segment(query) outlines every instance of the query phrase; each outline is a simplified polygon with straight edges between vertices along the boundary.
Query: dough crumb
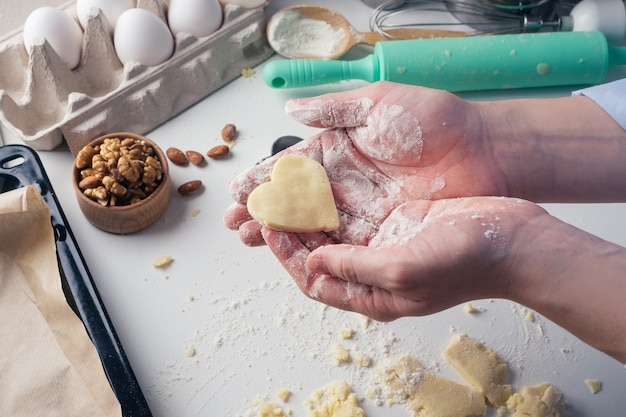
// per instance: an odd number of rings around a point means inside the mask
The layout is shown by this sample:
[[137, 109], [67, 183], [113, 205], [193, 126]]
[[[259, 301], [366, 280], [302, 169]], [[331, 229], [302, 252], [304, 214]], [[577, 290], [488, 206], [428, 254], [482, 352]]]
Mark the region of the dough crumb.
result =
[[199, 215], [201, 211], [200, 209], [194, 209], [191, 214], [192, 217], [195, 217]]
[[365, 411], [359, 406], [357, 397], [345, 380], [339, 380], [331, 383], [319, 390], [313, 392], [309, 398], [305, 401], [305, 405], [311, 410], [310, 417], [366, 417]]
[[584, 381], [590, 390], [592, 394], [595, 394], [599, 392], [602, 388], [602, 382], [601, 380], [593, 379], [585, 379]]
[[158, 256], [153, 262], [153, 266], [156, 268], [165, 268], [172, 264], [173, 260], [171, 256]]
[[492, 350], [480, 342], [471, 339], [465, 334], [461, 334], [454, 337], [443, 353], [444, 359], [453, 366], [456, 370], [469, 384], [472, 388], [482, 393], [490, 404], [496, 407], [503, 407], [510, 396], [512, 389], [510, 385], [504, 384], [508, 377], [508, 371], [507, 364]]
[[190, 345], [186, 347], [186, 355], [187, 357], [191, 357], [195, 356], [196, 352], [196, 350], [194, 346], [192, 345]]
[[534, 312], [530, 311], [527, 311], [525, 315], [525, 320], [529, 322], [535, 322], [536, 318]]
[[277, 397], [283, 402], [287, 402], [291, 394], [291, 392], [290, 390], [285, 388], [285, 389], [280, 390], [277, 394]]
[[355, 351], [354, 353], [353, 351], [353, 359], [354, 363], [358, 365], [359, 367], [366, 368], [370, 366], [372, 362], [372, 360], [370, 356], [364, 353], [359, 351]]
[[288, 415], [280, 406], [274, 403], [268, 402], [262, 402], [260, 408], [259, 417], [284, 417]]
[[482, 310], [476, 307], [471, 303], [466, 303], [464, 307], [465, 312], [469, 314], [477, 314], [482, 312]]
[[550, 384], [544, 383], [539, 385], [523, 387], [521, 391], [512, 395], [507, 402], [507, 408], [512, 417], [526, 417], [530, 416], [537, 417], [565, 417], [565, 402], [562, 393]]
[[349, 362], [351, 360], [349, 351], [343, 346], [339, 344], [332, 345], [331, 351], [334, 362], [338, 365]]
[[340, 329], [340, 334], [341, 338], [345, 340], [350, 339], [354, 336], [355, 332], [353, 329], [342, 329], [341, 331]]
[[242, 68], [241, 75], [245, 78], [249, 78], [255, 75], [255, 73], [254, 69], [248, 68], [244, 68], [243, 70]]
[[369, 328], [371, 321], [372, 320], [368, 317], [364, 315], [361, 315], [361, 320], [363, 329], [366, 330]]

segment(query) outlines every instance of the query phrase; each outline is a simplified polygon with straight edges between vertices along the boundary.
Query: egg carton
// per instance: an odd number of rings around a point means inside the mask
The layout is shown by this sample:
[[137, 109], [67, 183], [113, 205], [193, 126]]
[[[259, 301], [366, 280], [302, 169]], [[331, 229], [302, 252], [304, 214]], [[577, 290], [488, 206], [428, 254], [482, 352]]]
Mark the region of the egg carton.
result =
[[[253, 67], [273, 54], [265, 34], [265, 16], [262, 8], [247, 9], [227, 3], [224, 7], [224, 21], [219, 30], [209, 36], [197, 38], [189, 34], [176, 35], [174, 53], [166, 63], [151, 67], [135, 63], [122, 64], [117, 57], [111, 35], [107, 29], [105, 17], [99, 10], [89, 15], [85, 30], [81, 63], [71, 71], [46, 41], [35, 45], [30, 58], [24, 47], [21, 29], [0, 42], [0, 120], [28, 145], [37, 150], [51, 150], [60, 145], [64, 138], [73, 154], [95, 137], [115, 131], [125, 131], [144, 134], [241, 75], [243, 70]], [[137, 6], [153, 12], [165, 21], [167, 5], [157, 0], [137, 0]], [[75, 17], [74, 1], [60, 7]]]

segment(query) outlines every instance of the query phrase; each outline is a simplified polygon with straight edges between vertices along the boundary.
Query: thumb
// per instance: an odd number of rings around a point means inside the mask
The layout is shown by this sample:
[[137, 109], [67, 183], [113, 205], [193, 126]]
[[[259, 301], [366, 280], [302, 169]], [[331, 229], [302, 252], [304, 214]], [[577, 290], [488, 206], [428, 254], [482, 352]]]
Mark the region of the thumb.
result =
[[369, 98], [361, 96], [353, 97], [348, 93], [334, 93], [315, 98], [303, 99], [294, 99], [290, 100], [286, 103], [285, 110], [287, 114], [299, 122], [308, 126], [320, 128], [349, 128], [362, 126], [366, 124], [371, 110], [374, 105], [374, 101]]
[[356, 282], [368, 285], [379, 286], [376, 277], [380, 277], [382, 272], [379, 268], [387, 263], [380, 259], [381, 255], [380, 250], [373, 251], [372, 249], [364, 246], [358, 246], [342, 244], [321, 247], [315, 250], [307, 257], [306, 264], [307, 268], [313, 273], [328, 275], [341, 279], [348, 282]]

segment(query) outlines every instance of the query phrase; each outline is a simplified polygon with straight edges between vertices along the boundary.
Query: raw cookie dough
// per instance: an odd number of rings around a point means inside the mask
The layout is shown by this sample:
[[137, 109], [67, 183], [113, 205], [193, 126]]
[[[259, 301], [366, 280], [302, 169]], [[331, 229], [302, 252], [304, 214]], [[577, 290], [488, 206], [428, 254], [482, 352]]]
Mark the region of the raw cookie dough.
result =
[[396, 396], [391, 402], [404, 403], [414, 416], [423, 417], [459, 417], [482, 416], [486, 414], [486, 406], [483, 395], [479, 392], [471, 388], [427, 372], [412, 356], [408, 355], [399, 359], [394, 367], [387, 369], [384, 374], [384, 381], [390, 388], [391, 395]]
[[595, 394], [599, 392], [602, 388], [602, 382], [601, 380], [593, 379], [585, 379], [584, 381], [587, 386], [590, 390], [592, 394]]
[[513, 394], [506, 403], [511, 417], [565, 417], [565, 402], [562, 393], [548, 383], [544, 383], [536, 386], [522, 388], [521, 392]]
[[344, 363], [350, 362], [350, 360], [351, 360], [349, 351], [343, 346], [339, 344], [334, 344], [336, 345], [333, 345], [331, 350], [333, 359], [335, 363], [335, 364], [340, 365]]
[[346, 381], [336, 381], [327, 385], [323, 388], [314, 392], [309, 399], [307, 399], [306, 404], [311, 411], [310, 417], [366, 417], [365, 413], [363, 409], [359, 407], [357, 398]]
[[274, 403], [269, 402], [265, 402], [260, 405], [259, 416], [262, 417], [286, 417], [285, 411], [278, 405]]
[[339, 219], [331, 187], [326, 172], [322, 166], [312, 159], [299, 155], [285, 155], [279, 159], [274, 166], [271, 176], [270, 182], [259, 185], [248, 197], [247, 206], [249, 212], [255, 220], [264, 225], [277, 230], [302, 233], [323, 231], [327, 232], [337, 229], [339, 225]]
[[492, 350], [480, 342], [470, 339], [465, 333], [454, 337], [444, 351], [443, 356], [469, 384], [473, 388], [482, 393], [490, 404], [496, 407], [503, 407], [511, 394], [511, 386], [504, 384], [508, 377], [507, 364]]

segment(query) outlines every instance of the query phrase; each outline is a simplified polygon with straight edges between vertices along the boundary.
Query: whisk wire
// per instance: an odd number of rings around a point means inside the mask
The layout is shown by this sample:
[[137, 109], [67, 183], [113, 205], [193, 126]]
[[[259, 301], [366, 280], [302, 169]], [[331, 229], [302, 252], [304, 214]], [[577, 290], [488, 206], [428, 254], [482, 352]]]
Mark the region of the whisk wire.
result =
[[517, 33], [529, 31], [538, 31], [544, 28], [558, 30], [561, 24], [559, 17], [554, 12], [554, 4], [554, 0], [539, 0], [527, 2], [516, 2], [517, 6], [510, 4], [503, 4], [502, 0], [495, 4], [495, 0], [462, 0], [458, 1], [446, 0], [439, 2], [423, 0], [390, 0], [377, 7], [370, 15], [370, 29], [390, 38], [394, 38], [387, 31], [394, 28], [409, 27], [432, 27], [449, 26], [457, 28], [462, 27], [468, 35]]

